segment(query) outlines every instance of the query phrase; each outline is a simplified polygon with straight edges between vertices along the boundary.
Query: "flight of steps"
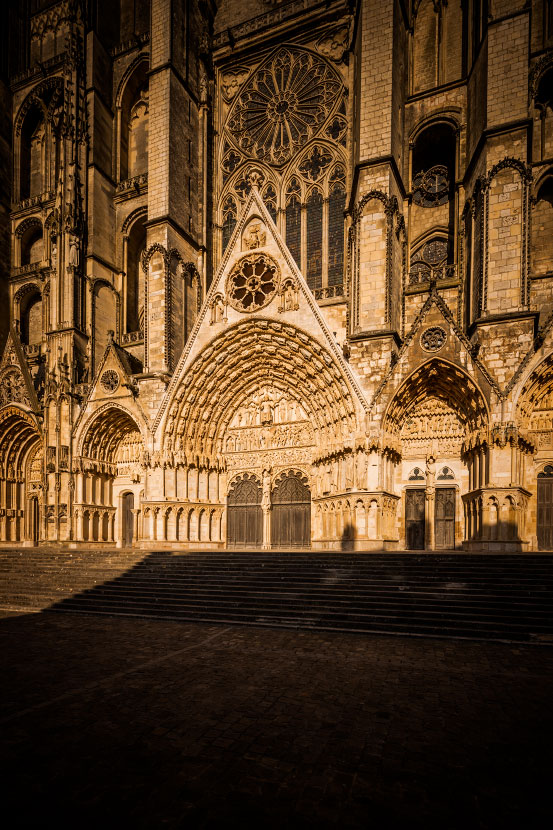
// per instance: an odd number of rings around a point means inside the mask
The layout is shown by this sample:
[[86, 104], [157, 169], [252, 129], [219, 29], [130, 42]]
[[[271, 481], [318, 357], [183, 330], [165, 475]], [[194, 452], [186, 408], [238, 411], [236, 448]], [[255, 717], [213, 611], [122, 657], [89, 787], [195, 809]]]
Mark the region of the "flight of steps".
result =
[[144, 617], [170, 620], [257, 625], [292, 628], [475, 638], [553, 644], [553, 555], [372, 553], [230, 552], [204, 552], [200, 553], [113, 551], [58, 551], [39, 549], [0, 550], [0, 609], [45, 610]]

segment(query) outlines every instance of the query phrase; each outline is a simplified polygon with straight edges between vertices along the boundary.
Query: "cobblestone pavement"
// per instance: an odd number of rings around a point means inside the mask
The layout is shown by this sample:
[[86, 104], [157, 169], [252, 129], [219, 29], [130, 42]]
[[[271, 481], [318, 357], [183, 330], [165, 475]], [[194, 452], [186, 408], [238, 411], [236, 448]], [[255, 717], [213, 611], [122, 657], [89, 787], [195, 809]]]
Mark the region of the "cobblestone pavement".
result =
[[9, 827], [23, 827], [51, 817], [58, 827], [168, 827], [351, 828], [355, 827], [528, 828], [551, 826], [553, 649], [457, 641], [317, 633], [54, 614], [19, 615], [3, 613], [0, 622], [3, 674], [0, 715], [3, 751], [3, 811], [16, 810]]

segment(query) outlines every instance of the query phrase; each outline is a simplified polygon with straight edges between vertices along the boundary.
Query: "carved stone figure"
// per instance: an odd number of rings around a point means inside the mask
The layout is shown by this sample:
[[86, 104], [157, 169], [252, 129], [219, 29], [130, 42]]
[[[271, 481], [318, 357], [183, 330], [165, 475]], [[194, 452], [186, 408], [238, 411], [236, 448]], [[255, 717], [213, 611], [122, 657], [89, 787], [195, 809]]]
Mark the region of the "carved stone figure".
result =
[[79, 240], [77, 236], [71, 235], [69, 243], [69, 256], [68, 263], [70, 267], [77, 268], [79, 265]]
[[261, 229], [261, 223], [250, 224], [247, 232], [244, 236], [244, 245], [246, 249], [256, 249], [265, 245], [266, 243], [266, 232]]

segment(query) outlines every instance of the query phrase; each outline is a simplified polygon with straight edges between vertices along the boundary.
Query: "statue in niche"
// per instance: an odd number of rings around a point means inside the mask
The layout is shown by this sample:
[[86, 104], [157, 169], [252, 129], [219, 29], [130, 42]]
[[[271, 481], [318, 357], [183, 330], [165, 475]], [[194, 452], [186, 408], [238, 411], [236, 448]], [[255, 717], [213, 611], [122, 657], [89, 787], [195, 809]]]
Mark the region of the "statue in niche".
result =
[[330, 466], [331, 468], [330, 493], [336, 493], [338, 488], [339, 468], [338, 464], [336, 462], [332, 462]]
[[69, 244], [69, 261], [68, 263], [70, 267], [77, 268], [79, 265], [79, 240], [77, 236], [71, 234]]
[[280, 296], [279, 312], [296, 310], [299, 308], [298, 295], [298, 290], [295, 282], [289, 279], [284, 284], [281, 289]]
[[215, 324], [227, 321], [226, 320], [226, 305], [222, 296], [219, 294], [214, 297], [211, 307], [211, 324]]
[[354, 458], [353, 453], [349, 453], [346, 457], [345, 462], [345, 489], [352, 489], [354, 486]]
[[331, 476], [330, 461], [324, 465], [323, 476], [322, 475], [323, 481], [323, 492], [329, 493], [331, 489]]
[[244, 247], [251, 250], [264, 246], [266, 243], [266, 232], [261, 229], [261, 223], [250, 224], [247, 232], [244, 236]]
[[436, 464], [434, 456], [432, 454], [426, 457], [426, 475], [427, 487], [434, 487], [435, 478]]
[[365, 453], [361, 451], [357, 453], [356, 465], [357, 485], [358, 489], [365, 489], [367, 484], [367, 458]]
[[262, 425], [267, 424], [271, 424], [273, 421], [273, 413], [269, 398], [267, 394], [266, 394], [261, 403], [260, 410], [260, 420]]
[[53, 271], [57, 268], [58, 253], [57, 246], [57, 241], [54, 235], [51, 242], [51, 265]]

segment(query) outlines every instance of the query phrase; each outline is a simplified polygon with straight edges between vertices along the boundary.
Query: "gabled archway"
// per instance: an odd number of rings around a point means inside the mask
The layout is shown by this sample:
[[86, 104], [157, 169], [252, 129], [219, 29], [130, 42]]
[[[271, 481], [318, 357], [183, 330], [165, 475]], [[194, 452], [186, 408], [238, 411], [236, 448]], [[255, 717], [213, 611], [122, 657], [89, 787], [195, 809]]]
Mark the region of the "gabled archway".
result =
[[9, 542], [24, 541], [36, 541], [44, 535], [39, 526], [41, 513], [43, 516], [42, 493], [42, 481], [43, 471], [41, 434], [34, 417], [28, 412], [16, 406], [7, 406], [0, 410], [0, 540]]
[[[124, 544], [127, 540], [136, 541], [137, 520], [129, 529], [129, 511], [134, 510], [140, 489], [144, 462], [144, 444], [141, 429], [129, 411], [118, 405], [112, 404], [99, 408], [83, 426], [74, 462], [77, 474], [75, 505], [76, 526], [75, 533], [76, 541], [83, 541]], [[125, 494], [133, 495], [132, 508], [125, 498]]]
[[463, 369], [441, 358], [432, 358], [420, 366], [406, 378], [388, 404], [383, 420], [383, 431], [403, 463], [394, 470], [394, 485], [401, 490], [403, 503], [400, 519], [400, 542], [411, 548], [452, 548], [464, 542], [464, 532], [460, 518], [463, 512], [462, 495], [477, 491], [487, 484], [489, 465], [488, 452], [489, 408], [483, 393]]

